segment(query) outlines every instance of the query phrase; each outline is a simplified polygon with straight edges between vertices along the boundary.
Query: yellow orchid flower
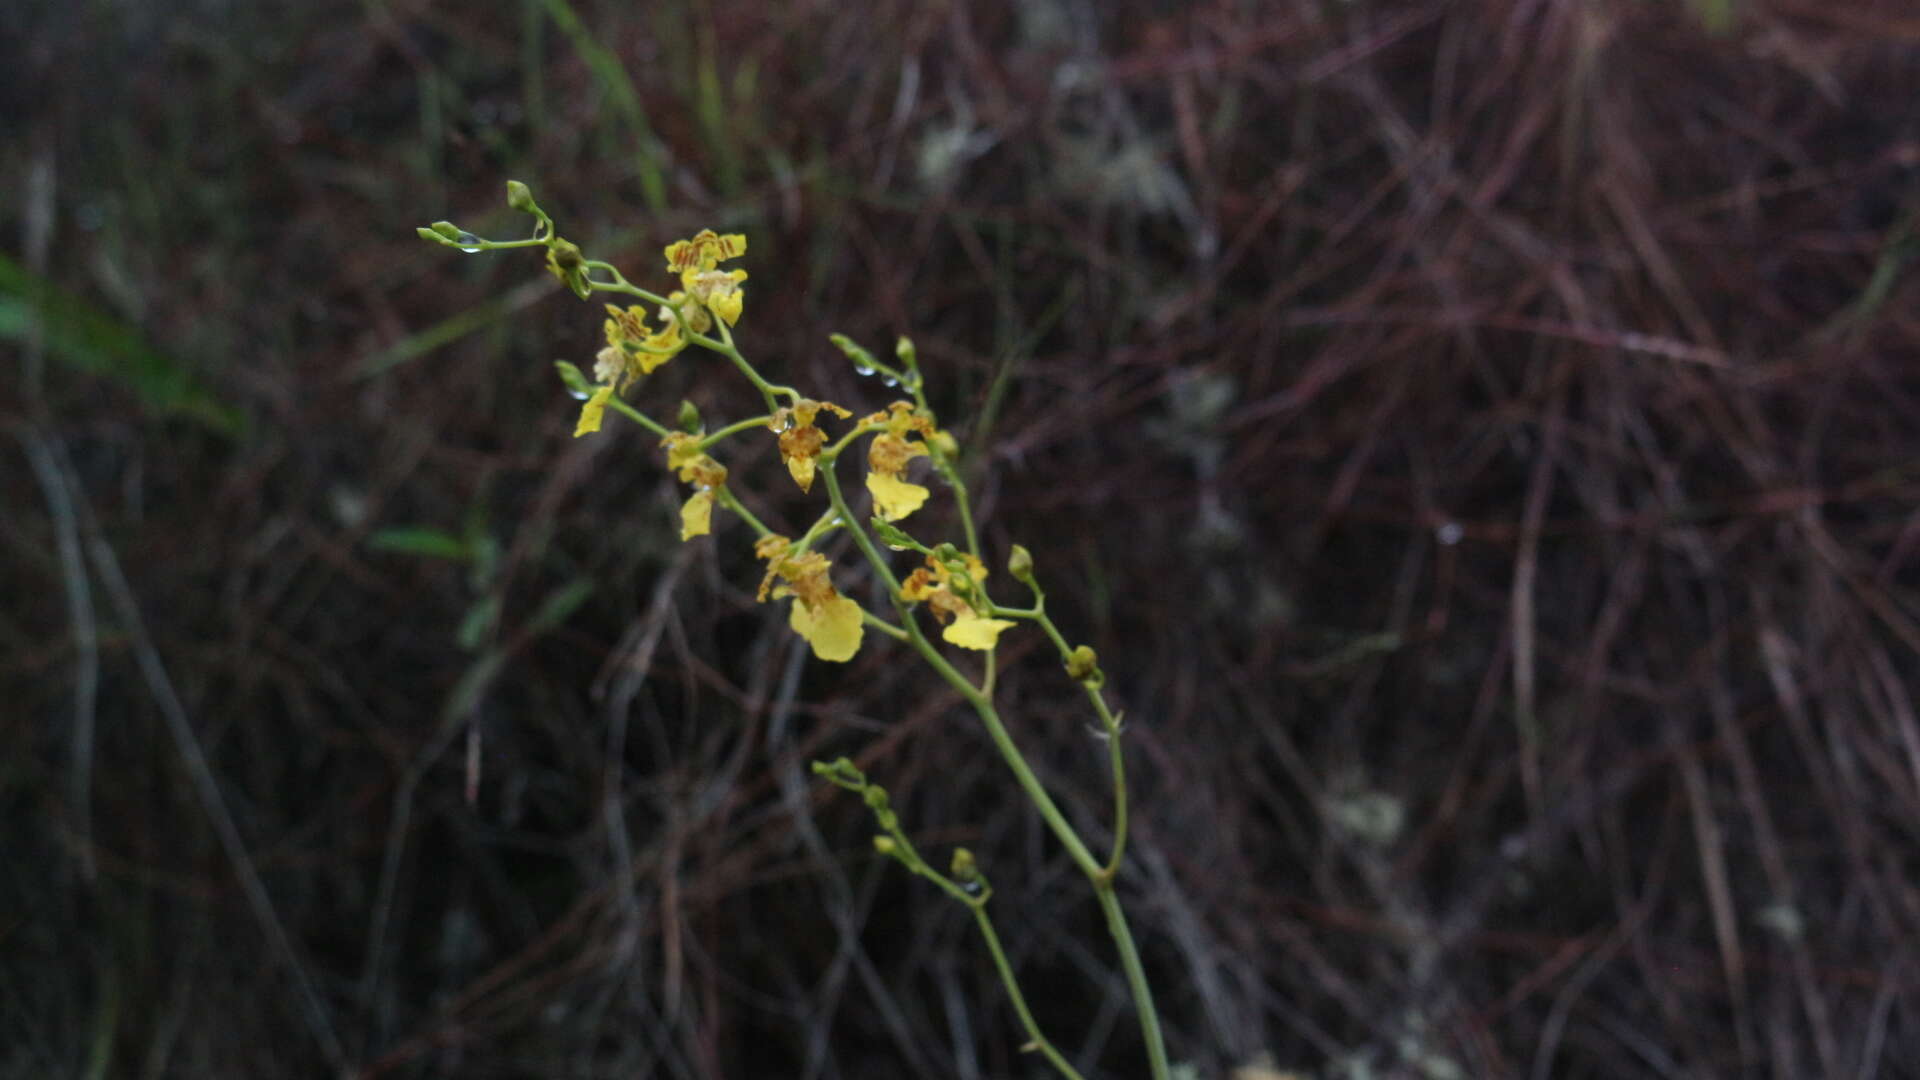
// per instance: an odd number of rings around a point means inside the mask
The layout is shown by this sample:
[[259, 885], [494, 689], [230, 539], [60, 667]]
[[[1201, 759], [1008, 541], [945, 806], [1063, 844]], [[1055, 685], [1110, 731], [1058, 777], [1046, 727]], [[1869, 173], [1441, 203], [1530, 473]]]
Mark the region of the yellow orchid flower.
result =
[[[664, 327], [656, 332], [649, 327], [645, 310], [636, 304], [623, 310], [609, 303], [606, 307], [610, 317], [603, 326], [609, 347], [600, 353], [601, 363], [596, 365], [596, 378], [609, 382], [608, 374], [615, 376], [621, 385], [642, 374], [650, 374], [684, 349], [687, 343], [684, 335], [669, 314], [663, 317]], [[615, 350], [611, 357], [608, 350]]]
[[731, 326], [735, 325], [743, 309], [744, 293], [739, 284], [749, 277], [745, 270], [722, 271], [716, 270], [694, 271], [685, 282], [689, 294], [697, 301]]
[[[858, 603], [837, 593], [828, 577], [830, 562], [818, 552], [791, 555], [792, 542], [777, 534], [764, 537], [755, 545], [755, 555], [770, 562], [758, 594], [758, 600], [777, 599], [792, 596], [795, 600], [788, 620], [791, 627], [807, 641], [817, 658], [842, 663], [855, 655], [864, 636], [864, 618]], [[785, 583], [774, 587], [776, 578]]]
[[781, 456], [795, 482], [804, 493], [809, 492], [816, 472], [817, 458], [826, 440], [826, 434], [813, 423], [820, 412], [829, 410], [844, 419], [852, 417], [850, 411], [834, 403], [801, 399], [793, 405], [779, 408], [769, 420], [769, 427], [778, 433], [778, 443]]
[[925, 567], [917, 568], [902, 585], [900, 596], [909, 603], [925, 603], [939, 622], [947, 624], [942, 634], [943, 640], [960, 647], [981, 651], [991, 651], [996, 645], [999, 634], [1015, 625], [1011, 621], [987, 617], [978, 612], [969, 596], [985, 596], [979, 591], [989, 572], [982, 561], [969, 553], [961, 556], [967, 583], [961, 583], [968, 596], [962, 596], [954, 587], [959, 575], [942, 561], [929, 555]]
[[918, 439], [909, 439], [910, 435], [930, 436], [936, 434], [931, 421], [915, 413], [911, 402], [894, 402], [887, 411], [876, 413], [864, 419], [863, 424], [884, 424], [887, 429], [874, 436], [869, 446], [867, 487], [873, 497], [877, 514], [887, 521], [901, 520], [925, 503], [930, 494], [926, 487], [905, 480], [903, 475], [914, 458], [929, 455], [926, 443]]
[[[685, 330], [700, 335], [712, 328], [712, 319], [707, 310], [698, 303], [692, 302], [685, 291], [675, 290], [668, 295], [669, 304], [661, 307], [659, 317], [666, 327], [662, 334], [671, 335], [684, 348]], [[675, 305], [685, 318], [685, 329], [680, 326], [681, 319], [674, 312]]]
[[715, 499], [714, 491], [727, 480], [727, 468], [702, 451], [699, 436], [676, 431], [663, 439], [661, 445], [666, 450], [669, 467], [674, 468], [681, 481], [693, 485], [695, 489], [683, 505], [681, 512], [682, 541], [710, 533], [712, 512]]
[[718, 235], [712, 229], [704, 229], [689, 240], [676, 241], [664, 249], [668, 270], [679, 273], [712, 269], [721, 261], [744, 255], [747, 249], [746, 236], [739, 234]]
[[[698, 324], [708, 310], [731, 326], [736, 323], [742, 311], [744, 296], [739, 284], [748, 278], [745, 270], [718, 271], [718, 263], [745, 254], [747, 247], [746, 236], [738, 234], [719, 235], [706, 228], [689, 240], [676, 241], [664, 250], [668, 269], [679, 274], [687, 296], [696, 302], [698, 315], [689, 312], [688, 321], [695, 333], [704, 332], [706, 327]], [[673, 298], [677, 304], [683, 294], [676, 293]]]

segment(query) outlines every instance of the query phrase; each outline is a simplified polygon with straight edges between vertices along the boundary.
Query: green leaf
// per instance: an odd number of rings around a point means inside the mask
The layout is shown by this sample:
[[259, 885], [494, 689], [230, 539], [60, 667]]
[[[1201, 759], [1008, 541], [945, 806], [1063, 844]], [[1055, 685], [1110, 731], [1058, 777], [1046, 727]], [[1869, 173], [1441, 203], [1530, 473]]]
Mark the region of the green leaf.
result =
[[440, 530], [420, 527], [396, 527], [377, 531], [368, 537], [367, 544], [374, 549], [466, 562], [473, 557], [472, 547], [466, 539]]
[[212, 394], [182, 363], [154, 349], [137, 329], [78, 298], [65, 293], [7, 257], [0, 254], [0, 339], [23, 341], [38, 332], [52, 356], [72, 367], [121, 382], [154, 411], [183, 416], [225, 436], [238, 437], [247, 427], [243, 412]]

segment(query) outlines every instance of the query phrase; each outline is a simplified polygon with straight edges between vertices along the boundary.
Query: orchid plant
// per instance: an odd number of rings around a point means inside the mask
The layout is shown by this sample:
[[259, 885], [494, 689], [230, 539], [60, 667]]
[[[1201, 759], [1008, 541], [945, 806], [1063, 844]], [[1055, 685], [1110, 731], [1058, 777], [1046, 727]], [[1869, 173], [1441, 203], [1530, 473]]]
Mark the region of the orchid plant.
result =
[[[547, 269], [583, 300], [602, 293], [638, 302], [606, 305], [605, 339], [588, 376], [573, 364], [559, 363], [560, 377], [582, 402], [575, 437], [600, 433], [609, 409], [657, 437], [667, 465], [690, 490], [678, 516], [682, 542], [714, 534], [716, 508], [734, 515], [757, 537], [752, 550], [767, 566], [757, 593], [761, 602], [792, 599], [787, 622], [821, 661], [844, 663], [859, 653], [869, 629], [917, 655], [974, 710], [1014, 778], [1096, 895], [1129, 986], [1154, 1080], [1171, 1076], [1151, 989], [1115, 887], [1126, 852], [1128, 808], [1121, 717], [1109, 707], [1095, 650], [1070, 643], [1049, 615], [1030, 553], [1013, 544], [1004, 566], [1031, 597], [1023, 607], [994, 600], [955, 440], [929, 406], [914, 346], [902, 337], [888, 363], [840, 334], [830, 339], [863, 374], [880, 374], [906, 396], [855, 420], [853, 410], [769, 380], [742, 352], [733, 332], [744, 314], [746, 270], [721, 267], [748, 254], [747, 237], [706, 230], [664, 248], [665, 268], [679, 286], [659, 294], [632, 283], [611, 263], [588, 258], [559, 232], [524, 183], [508, 181], [507, 202], [536, 222], [531, 239], [489, 241], [444, 220], [417, 231], [424, 239], [468, 252], [522, 248], [544, 249]], [[1110, 848], [1099, 857], [1056, 805], [1017, 745], [995, 700], [995, 653], [1002, 635], [1025, 623], [1039, 629], [1057, 649], [1067, 675], [1083, 689], [1108, 752], [1114, 792]], [[970, 851], [956, 848], [943, 872], [921, 855], [891, 809], [888, 794], [845, 758], [813, 764], [815, 774], [862, 797], [880, 826], [873, 846], [970, 909], [1029, 1041], [1024, 1048], [1040, 1054], [1064, 1077], [1081, 1076], [1037, 1025], [989, 915], [990, 884]], [[627, 393], [691, 346], [717, 355], [737, 369], [759, 394], [764, 412], [708, 430], [689, 405], [672, 429], [626, 401]], [[808, 495], [821, 480], [827, 504], [807, 530], [795, 539], [771, 531], [745, 504], [715, 452], [758, 431], [773, 437], [791, 482]], [[843, 529], [890, 601], [891, 613], [870, 611], [834, 585], [835, 568], [819, 546]], [[925, 544], [901, 526], [933, 496], [929, 487], [911, 478], [921, 458], [953, 500], [961, 536]], [[838, 463], [865, 442], [867, 513], [857, 511], [838, 475]], [[920, 563], [902, 577], [893, 553], [912, 552]], [[976, 679], [956, 660], [978, 653]], [[937, 645], [926, 621], [940, 628]]]

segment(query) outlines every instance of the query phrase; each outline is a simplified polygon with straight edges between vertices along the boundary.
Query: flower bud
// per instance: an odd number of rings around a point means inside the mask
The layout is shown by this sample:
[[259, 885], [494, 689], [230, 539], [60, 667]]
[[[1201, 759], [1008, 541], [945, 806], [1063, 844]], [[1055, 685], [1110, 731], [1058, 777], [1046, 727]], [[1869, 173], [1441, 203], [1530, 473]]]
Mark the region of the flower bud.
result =
[[678, 422], [681, 429], [690, 434], [697, 434], [701, 428], [701, 415], [696, 405], [689, 400], [682, 400], [678, 415]]
[[584, 398], [591, 395], [594, 388], [580, 369], [575, 365], [566, 361], [556, 361], [554, 366], [567, 389], [577, 396]]
[[454, 241], [459, 239], [463, 232], [458, 226], [448, 221], [435, 221], [431, 226], [431, 231], [448, 241]]
[[1023, 545], [1015, 544], [1011, 549], [1007, 565], [1008, 574], [1016, 580], [1030, 587], [1034, 586], [1033, 569], [1033, 560], [1031, 554]]
[[980, 877], [975, 858], [969, 849], [958, 846], [954, 851], [950, 864], [950, 875], [962, 883], [977, 881]]
[[909, 550], [917, 546], [911, 538], [896, 526], [876, 516], [870, 519], [870, 526], [882, 543], [892, 550], [899, 551]]
[[579, 297], [585, 299], [591, 295], [592, 288], [587, 279], [584, 257], [577, 245], [562, 239], [555, 239], [549, 244], [547, 261], [549, 270]]
[[530, 213], [535, 212], [536, 206], [528, 186], [522, 182], [515, 180], [508, 180], [506, 184], [507, 196], [507, 202], [510, 208]]
[[898, 845], [892, 838], [884, 835], [874, 835], [873, 840], [873, 845], [877, 853], [887, 856], [895, 856], [898, 852]]
[[916, 364], [917, 353], [914, 344], [910, 338], [903, 335], [897, 341], [895, 353], [898, 359], [911, 370]]
[[847, 758], [843, 756], [831, 762], [814, 761], [811, 766], [812, 772], [817, 776], [822, 777], [839, 786], [853, 790], [860, 790], [866, 787], [866, 780], [863, 773]]
[[873, 375], [876, 369], [876, 363], [870, 352], [842, 333], [829, 334], [829, 341], [840, 349], [854, 364], [857, 372], [862, 375]]
[[1099, 685], [1104, 683], [1104, 677], [1099, 668], [1097, 654], [1090, 646], [1082, 645], [1072, 649], [1065, 666], [1069, 676], [1084, 685]]

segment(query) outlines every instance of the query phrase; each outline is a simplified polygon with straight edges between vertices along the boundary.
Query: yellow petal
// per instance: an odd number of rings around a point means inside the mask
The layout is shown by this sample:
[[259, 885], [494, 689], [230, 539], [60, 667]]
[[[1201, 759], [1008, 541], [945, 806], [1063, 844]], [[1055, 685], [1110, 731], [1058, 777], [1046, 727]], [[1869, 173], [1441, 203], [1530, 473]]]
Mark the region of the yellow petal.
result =
[[711, 306], [712, 311], [730, 326], [735, 325], [743, 310], [744, 292], [737, 290], [718, 294], [712, 297]]
[[1015, 625], [1013, 621], [983, 617], [970, 613], [960, 615], [943, 632], [942, 637], [948, 643], [965, 648], [990, 652], [995, 647], [998, 636], [1005, 630]]
[[857, 652], [864, 633], [862, 610], [856, 602], [846, 596], [837, 596], [821, 606], [817, 612], [797, 599], [792, 607], [789, 625], [807, 641], [818, 659], [837, 662], [847, 661]]
[[685, 541], [694, 537], [709, 534], [714, 498], [711, 491], [704, 490], [694, 493], [684, 504], [681, 513], [682, 522], [681, 539]]
[[905, 518], [924, 504], [931, 493], [926, 487], [901, 480], [896, 477], [880, 473], [868, 472], [867, 487], [872, 495], [878, 515], [889, 521], [895, 521]]
[[786, 463], [791, 475], [803, 493], [809, 493], [816, 473], [817, 459], [810, 456], [796, 456], [788, 459]]
[[576, 438], [589, 433], [598, 432], [601, 427], [606, 407], [614, 391], [614, 387], [610, 384], [599, 386], [583, 405], [574, 435]]

